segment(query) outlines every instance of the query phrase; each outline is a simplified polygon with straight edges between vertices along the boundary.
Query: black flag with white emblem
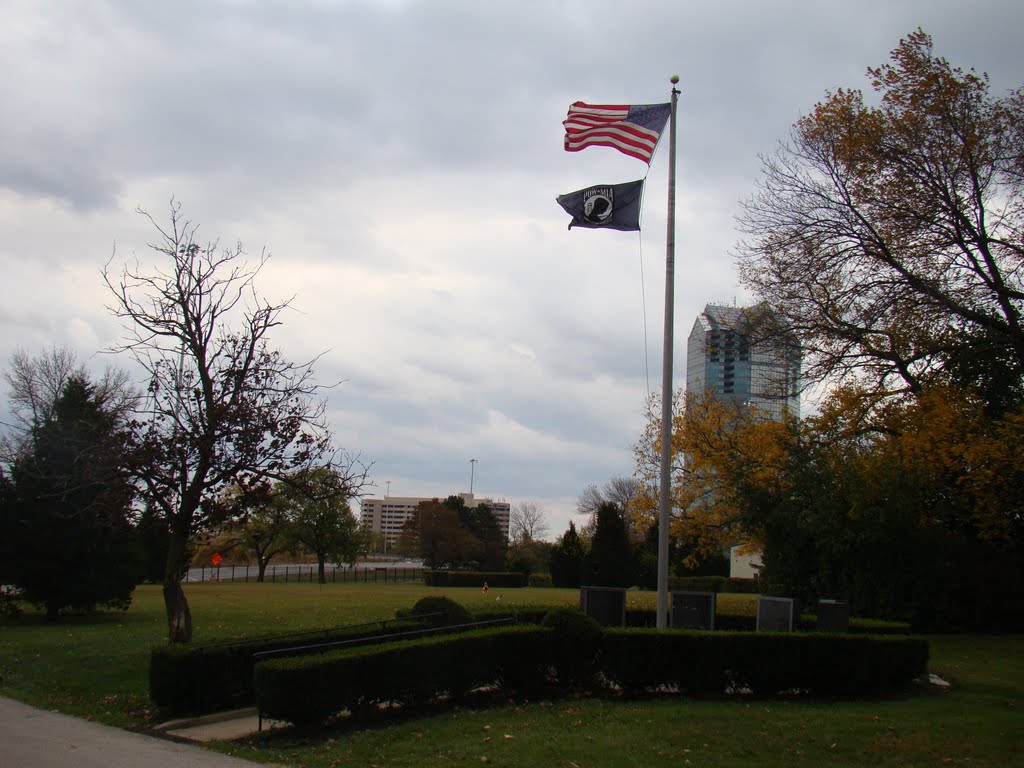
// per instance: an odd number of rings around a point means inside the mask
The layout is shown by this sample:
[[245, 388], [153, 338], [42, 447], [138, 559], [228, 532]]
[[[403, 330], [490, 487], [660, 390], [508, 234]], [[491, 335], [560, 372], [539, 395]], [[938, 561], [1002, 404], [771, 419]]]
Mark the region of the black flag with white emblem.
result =
[[602, 228], [626, 231], [640, 231], [639, 220], [644, 180], [612, 185], [599, 185], [558, 196], [555, 201], [573, 218], [568, 227]]

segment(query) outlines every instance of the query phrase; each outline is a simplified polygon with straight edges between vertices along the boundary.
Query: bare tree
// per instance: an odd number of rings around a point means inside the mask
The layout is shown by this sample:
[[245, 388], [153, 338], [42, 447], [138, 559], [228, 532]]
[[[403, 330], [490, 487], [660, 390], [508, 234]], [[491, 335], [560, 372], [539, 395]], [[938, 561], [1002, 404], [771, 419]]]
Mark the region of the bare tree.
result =
[[601, 489], [595, 484], [590, 484], [584, 488], [577, 498], [577, 514], [582, 515], [587, 515], [592, 522], [595, 517], [596, 511], [601, 504], [605, 502], [605, 498]]
[[632, 477], [615, 476], [608, 480], [603, 486], [599, 487], [595, 484], [588, 485], [577, 499], [577, 513], [581, 515], [588, 515], [593, 519], [600, 505], [610, 503], [615, 505], [621, 514], [626, 514], [637, 497], [639, 489], [639, 481]]
[[510, 509], [509, 529], [511, 544], [518, 545], [530, 541], [542, 540], [547, 534], [549, 530], [541, 506], [534, 502], [526, 501], [515, 505]]
[[140, 395], [131, 384], [127, 371], [109, 365], [100, 377], [95, 379], [89, 375], [74, 350], [66, 346], [49, 348], [33, 358], [27, 351], [19, 348], [11, 356], [8, 366], [1, 375], [6, 385], [9, 405], [14, 423], [6, 425], [7, 433], [3, 439], [3, 460], [8, 461], [23, 447], [22, 440], [30, 437], [33, 427], [48, 422], [53, 418], [55, 406], [69, 381], [73, 379], [88, 380], [97, 401], [103, 403], [106, 410], [119, 420], [126, 417]]
[[583, 530], [584, 535], [592, 536], [596, 528], [598, 510], [605, 504], [611, 504], [615, 506], [630, 532], [633, 527], [634, 506], [640, 495], [641, 486], [640, 481], [633, 477], [614, 476], [600, 487], [594, 484], [587, 486], [577, 499], [577, 514], [588, 515], [589, 519]]
[[125, 322], [126, 340], [115, 350], [129, 353], [148, 375], [148, 387], [134, 433], [136, 456], [135, 474], [149, 503], [167, 521], [170, 537], [163, 586], [170, 642], [188, 642], [192, 635], [192, 618], [179, 581], [188, 564], [189, 545], [196, 533], [218, 520], [217, 496], [232, 483], [243, 489], [261, 480], [295, 477], [315, 466], [334, 469], [352, 496], [366, 482], [368, 469], [356, 456], [335, 450], [325, 416], [325, 404], [314, 378], [314, 360], [294, 365], [268, 344], [268, 337], [291, 302], [270, 303], [257, 294], [254, 281], [269, 256], [264, 250], [254, 264], [245, 263], [241, 243], [227, 250], [214, 241], [203, 245], [196, 241], [198, 226], [182, 217], [179, 203], [171, 202], [170, 225], [165, 229], [143, 210], [159, 235], [151, 247], [162, 263], [147, 272], [137, 264], [113, 275], [108, 264], [102, 273], [113, 298], [112, 313]]

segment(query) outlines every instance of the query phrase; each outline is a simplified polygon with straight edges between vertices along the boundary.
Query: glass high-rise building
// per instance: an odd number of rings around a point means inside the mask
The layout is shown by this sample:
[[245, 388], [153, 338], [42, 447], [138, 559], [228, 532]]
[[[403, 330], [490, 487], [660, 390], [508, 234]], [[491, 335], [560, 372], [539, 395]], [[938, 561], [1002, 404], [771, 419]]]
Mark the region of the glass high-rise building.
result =
[[772, 311], [763, 305], [741, 308], [708, 304], [697, 318], [689, 335], [687, 349], [687, 391], [696, 394], [708, 393], [716, 399], [742, 406], [754, 406], [770, 418], [779, 419], [786, 410], [792, 416], [799, 418], [800, 348], [795, 338], [783, 328]]

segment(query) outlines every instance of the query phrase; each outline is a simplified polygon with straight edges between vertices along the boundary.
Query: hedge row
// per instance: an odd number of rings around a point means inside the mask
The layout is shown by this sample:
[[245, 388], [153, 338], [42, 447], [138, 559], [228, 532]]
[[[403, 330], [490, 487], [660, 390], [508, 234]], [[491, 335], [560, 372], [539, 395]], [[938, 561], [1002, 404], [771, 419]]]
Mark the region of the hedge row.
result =
[[[850, 617], [847, 633], [852, 634], [895, 635], [909, 635], [912, 629], [908, 623]], [[523, 606], [515, 609], [491, 608], [475, 613], [474, 617], [479, 620], [509, 617], [515, 619], [519, 623], [540, 624], [546, 614], [551, 610], [550, 606]], [[716, 613], [715, 620], [715, 629], [723, 631], [756, 632], [756, 616]], [[657, 623], [657, 614], [655, 609], [647, 608], [627, 608], [625, 619], [627, 628], [655, 628]], [[802, 614], [796, 623], [795, 630], [801, 632], [815, 632], [817, 628], [817, 617], [812, 614]]]
[[514, 627], [500, 630], [481, 630], [458, 635], [392, 643], [382, 646], [347, 649], [313, 657], [292, 657], [263, 661], [257, 665], [255, 675], [256, 704], [263, 716], [299, 724], [315, 723], [345, 709], [355, 717], [384, 704], [411, 707], [430, 703], [443, 696], [457, 699], [473, 689], [497, 683], [506, 689], [529, 689], [539, 685], [538, 670], [543, 669], [550, 631], [539, 627]]
[[723, 593], [739, 593], [752, 594], [760, 592], [760, 587], [756, 579], [736, 578], [721, 576], [682, 576], [669, 577], [669, 589], [673, 591], [697, 591]]
[[[895, 635], [909, 635], [912, 627], [907, 623], [850, 617], [847, 633], [852, 634]], [[751, 632], [756, 631], [757, 618], [753, 615], [746, 615], [715, 613], [715, 629], [724, 631]], [[657, 614], [655, 609], [626, 609], [626, 626], [633, 628], [655, 628], [657, 623]], [[812, 614], [802, 614], [796, 622], [794, 629], [799, 632], [815, 632], [817, 628], [817, 617]]]
[[254, 655], [262, 652], [277, 651], [322, 643], [346, 641], [369, 641], [426, 626], [423, 620], [409, 619], [404, 621], [376, 622], [371, 625], [340, 627], [313, 632], [263, 637], [239, 642], [203, 646], [181, 645], [163, 645], [154, 647], [151, 652], [149, 685], [150, 697], [154, 704], [179, 713], [200, 714], [251, 705], [253, 698]]
[[[150, 697], [155, 704], [175, 712], [198, 714], [251, 705], [254, 700], [253, 682], [254, 654], [332, 641], [385, 642], [393, 635], [424, 627], [428, 624], [456, 624], [471, 620], [482, 621], [509, 618], [520, 624], [540, 625], [551, 610], [550, 606], [523, 607], [513, 610], [495, 607], [471, 617], [459, 606], [465, 617], [445, 614], [442, 606], [429, 601], [444, 602], [443, 598], [425, 598], [413, 611], [399, 613], [401, 619], [413, 614], [438, 612], [439, 620], [411, 620], [341, 628], [305, 634], [260, 638], [243, 642], [202, 647], [184, 646], [158, 646], [151, 652], [150, 675]], [[909, 627], [904, 624], [851, 618], [849, 633], [909, 634]], [[720, 614], [716, 616], [716, 630], [754, 632], [756, 621], [755, 617]], [[627, 626], [653, 628], [656, 624], [656, 612], [649, 609], [630, 609], [626, 616]], [[797, 629], [811, 631], [815, 628], [814, 616], [804, 615]]]
[[626, 695], [670, 686], [690, 696], [813, 694], [827, 696], [874, 694], [901, 688], [926, 669], [929, 648], [925, 639], [832, 635], [713, 633], [647, 630], [605, 630], [589, 655], [577, 643], [572, 650], [557, 629], [522, 626], [334, 652], [319, 656], [268, 660], [257, 664], [255, 682], [257, 704], [263, 716], [299, 724], [315, 723], [344, 710], [356, 718], [382, 705], [412, 707], [431, 704], [443, 697], [457, 700], [473, 689], [488, 687], [521, 695], [547, 695], [561, 682], [563, 690], [595, 689], [595, 680], [604, 680]]
[[926, 670], [929, 646], [924, 639], [817, 634], [721, 633], [607, 629], [602, 637], [601, 671], [607, 679], [627, 692], [639, 692], [669, 685], [690, 696], [715, 696], [724, 693], [749, 693], [761, 696], [800, 693], [827, 696], [849, 696], [880, 693], [898, 688]]
[[426, 586], [435, 587], [477, 587], [482, 588], [486, 583], [489, 588], [520, 588], [526, 586], [526, 576], [520, 572], [483, 572], [440, 570], [432, 570], [424, 572], [424, 582]]

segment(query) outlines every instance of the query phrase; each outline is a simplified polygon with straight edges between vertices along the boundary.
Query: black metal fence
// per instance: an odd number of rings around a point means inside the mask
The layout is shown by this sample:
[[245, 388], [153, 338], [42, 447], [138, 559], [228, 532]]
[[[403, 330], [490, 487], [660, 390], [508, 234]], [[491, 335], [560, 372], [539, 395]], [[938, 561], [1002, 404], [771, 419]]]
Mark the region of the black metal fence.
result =
[[[324, 572], [325, 581], [329, 583], [382, 583], [423, 582], [425, 569], [419, 566], [413, 567], [398, 565], [360, 565], [354, 567], [327, 565]], [[216, 566], [211, 565], [190, 568], [183, 581], [190, 582], [204, 582], [231, 581], [254, 582], [258, 580], [258, 567], [251, 565], [222, 565]], [[264, 582], [301, 583], [317, 583], [320, 577], [317, 564], [294, 564], [282, 565], [272, 564], [267, 566], [264, 576]]]

